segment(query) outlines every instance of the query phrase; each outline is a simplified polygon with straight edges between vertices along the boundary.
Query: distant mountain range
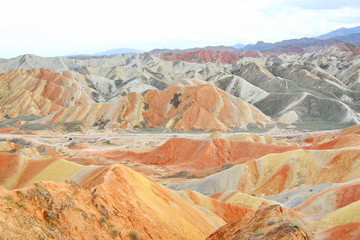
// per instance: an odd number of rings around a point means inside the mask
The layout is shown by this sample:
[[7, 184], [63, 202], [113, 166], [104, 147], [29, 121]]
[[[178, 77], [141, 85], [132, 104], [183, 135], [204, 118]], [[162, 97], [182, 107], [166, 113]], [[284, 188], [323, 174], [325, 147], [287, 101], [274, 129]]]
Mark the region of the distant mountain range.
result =
[[352, 28], [341, 28], [319, 36], [318, 37], [306, 38], [295, 39], [285, 40], [279, 42], [271, 43], [267, 43], [263, 41], [259, 41], [255, 44], [251, 44], [245, 45], [240, 43], [233, 45], [234, 48], [246, 50], [268, 50], [279, 47], [289, 45], [293, 45], [301, 48], [312, 47], [312, 46], [323, 47], [330, 46], [342, 42], [346, 42], [354, 44], [359, 46], [360, 40], [360, 26]]
[[342, 36], [356, 33], [360, 33], [360, 26], [352, 28], [341, 28], [330, 32], [319, 36], [317, 38], [322, 40], [331, 38], [338, 37]]
[[92, 55], [97, 56], [104, 56], [108, 55], [123, 54], [140, 53], [146, 52], [143, 50], [141, 50], [129, 48], [116, 48], [118, 49], [105, 50], [107, 51], [99, 52]]
[[233, 46], [228, 46], [220, 45], [218, 46], [213, 46], [199, 47], [184, 49], [155, 49], [148, 52], [152, 54], [167, 52], [176, 52], [180, 53], [185, 52], [194, 52], [202, 50], [221, 51], [236, 52], [240, 50], [237, 47]]
[[351, 34], [342, 36], [335, 37], [335, 38], [340, 40], [344, 42], [351, 43], [355, 45], [360, 46], [360, 33], [353, 33], [355, 34]]
[[[322, 48], [345, 42], [360, 46], [360, 26], [352, 28], [341, 28], [319, 36], [308, 38], [306, 37], [298, 39], [290, 39], [272, 43], [268, 43], [263, 41], [259, 41], [255, 44], [250, 44], [246, 45], [241, 43], [238, 43], [232, 46], [226, 46], [222, 45], [218, 46], [213, 46], [199, 47], [184, 49], [154, 49], [148, 52], [152, 54], [157, 54], [169, 52], [183, 53], [186, 52], [196, 52], [201, 50], [224, 51], [235, 53], [239, 53], [243, 51], [255, 50], [262, 51], [270, 51], [278, 53], [300, 53], [316, 51]], [[74, 54], [67, 57], [89, 57], [108, 56], [120, 54], [128, 54], [143, 53], [147, 51], [129, 48], [117, 48], [91, 54]]]
[[243, 48], [243, 50], [270, 50], [279, 47], [284, 46], [291, 45], [305, 49], [311, 47], [320, 47], [320, 48], [329, 46], [343, 42], [341, 40], [333, 38], [331, 39], [322, 40], [313, 38], [302, 38], [300, 39], [296, 39], [284, 40], [279, 42], [273, 43], [268, 43], [261, 41], [260, 41], [253, 45], [248, 45]]
[[240, 43], [238, 43], [232, 46], [235, 48], [240, 49], [245, 47], [247, 45]]
[[142, 50], [141, 50], [129, 48], [119, 48], [115, 49], [112, 49], [104, 51], [91, 54], [81, 54], [83, 53], [76, 54], [72, 54], [65, 57], [77, 57], [81, 56], [85, 57], [108, 56], [120, 54], [128, 54], [143, 53], [146, 51]]

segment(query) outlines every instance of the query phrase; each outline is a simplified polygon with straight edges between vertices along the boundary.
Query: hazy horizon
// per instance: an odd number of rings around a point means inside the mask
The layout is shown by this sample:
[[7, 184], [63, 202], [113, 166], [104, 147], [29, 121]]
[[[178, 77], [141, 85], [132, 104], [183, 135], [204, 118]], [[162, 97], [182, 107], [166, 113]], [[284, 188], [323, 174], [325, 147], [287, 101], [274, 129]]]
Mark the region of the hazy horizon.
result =
[[43, 56], [63, 56], [75, 54], [91, 54], [117, 48], [129, 48], [148, 51], [157, 48], [187, 48], [222, 45], [231, 46], [238, 43], [247, 44], [259, 41], [274, 42], [286, 39], [317, 36], [342, 27], [346, 28], [360, 26], [360, 1], [340, 1], [280, 0], [262, 0], [249, 2], [244, 0], [207, 1], [203, 0], [195, 1], [185, 0], [180, 3], [162, 0], [121, 2], [113, 0], [105, 0], [101, 2], [79, 0], [75, 2], [67, 0], [57, 2], [41, 0], [28, 1], [20, 0], [3, 2], [3, 12], [0, 16], [0, 24], [2, 32], [0, 58], [11, 58], [25, 54], [33, 54]]

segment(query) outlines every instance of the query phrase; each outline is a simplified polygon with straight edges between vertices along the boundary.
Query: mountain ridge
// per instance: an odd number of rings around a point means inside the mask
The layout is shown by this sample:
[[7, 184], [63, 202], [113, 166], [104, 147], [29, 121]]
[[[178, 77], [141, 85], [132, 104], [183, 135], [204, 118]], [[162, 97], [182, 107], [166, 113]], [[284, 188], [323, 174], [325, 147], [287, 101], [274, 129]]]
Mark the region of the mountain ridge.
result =
[[[203, 120], [196, 122], [192, 121], [192, 126], [185, 126], [179, 119], [190, 114], [195, 108], [202, 112], [199, 116], [213, 116], [212, 126], [219, 130], [236, 129], [251, 123], [251, 120], [245, 124], [233, 124], [231, 118], [219, 120], [216, 116], [219, 106], [229, 99], [236, 99], [236, 102], [244, 101], [256, 106], [271, 117], [273, 122], [289, 125], [296, 124], [300, 127], [304, 123], [314, 121], [343, 124], [355, 124], [359, 122], [360, 100], [359, 64], [360, 48], [348, 43], [341, 43], [310, 53], [290, 53], [286, 54], [274, 53], [267, 55], [258, 51], [249, 51], [254, 55], [237, 55], [233, 53], [210, 50], [159, 55], [146, 53], [140, 54], [125, 54], [101, 57], [75, 58], [66, 58], [62, 57], [48, 58], [32, 55], [25, 55], [0, 62], [1, 93], [3, 106], [1, 119], [6, 122], [6, 117], [19, 118], [34, 114], [46, 121], [83, 121], [87, 118], [91, 119], [83, 127], [97, 126], [120, 127], [159, 127], [163, 124], [171, 128], [178, 125], [180, 129], [189, 130], [197, 124], [204, 125]], [[196, 86], [209, 84], [221, 90], [206, 92], [221, 102], [212, 102], [213, 106], [197, 105], [181, 106], [182, 110], [170, 117], [169, 109], [164, 112], [148, 115], [153, 109], [145, 100], [147, 95], [155, 93], [162, 96], [162, 92], [180, 83], [188, 90], [173, 93], [180, 94], [172, 100], [175, 105], [184, 99], [185, 93]], [[67, 87], [81, 89], [83, 96], [67, 91]], [[101, 119], [94, 116], [90, 118], [91, 112], [105, 114], [107, 118]], [[203, 87], [199, 88], [199, 95], [191, 100], [202, 99], [200, 92], [205, 92]], [[227, 114], [234, 115], [236, 111], [226, 107]], [[166, 106], [171, 108], [175, 106], [164, 102], [164, 106], [156, 106], [160, 109]], [[55, 91], [59, 91], [57, 98], [49, 96]], [[72, 111], [78, 112], [78, 118], [70, 115]], [[44, 96], [37, 95], [39, 89], [43, 89]], [[156, 121], [152, 118], [163, 118], [167, 121]], [[221, 101], [214, 96], [223, 96]], [[37, 88], [29, 88], [32, 83]], [[322, 109], [331, 109], [328, 113]], [[27, 101], [27, 96], [34, 101]], [[23, 106], [15, 104], [23, 102]], [[19, 126], [24, 130], [27, 126]], [[19, 101], [13, 101], [17, 96]], [[125, 114], [124, 110], [131, 111]], [[26, 112], [24, 106], [28, 106]]]
[[322, 39], [326, 39], [343, 36], [346, 35], [357, 33], [360, 33], [360, 26], [356, 26], [358, 27], [349, 28], [345, 28], [343, 27], [332, 31], [321, 35], [315, 38]]

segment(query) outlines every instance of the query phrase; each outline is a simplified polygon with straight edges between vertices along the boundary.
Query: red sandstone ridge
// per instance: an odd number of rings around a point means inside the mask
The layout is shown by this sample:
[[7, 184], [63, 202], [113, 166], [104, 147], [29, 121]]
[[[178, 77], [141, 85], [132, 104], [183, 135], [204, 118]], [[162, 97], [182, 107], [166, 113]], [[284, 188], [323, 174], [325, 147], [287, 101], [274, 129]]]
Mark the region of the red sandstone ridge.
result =
[[220, 139], [194, 140], [185, 138], [172, 138], [159, 147], [149, 152], [137, 152], [122, 150], [112, 150], [98, 153], [100, 156], [115, 159], [127, 159], [147, 164], [167, 166], [173, 166], [178, 169], [206, 169], [224, 165], [224, 164], [234, 162], [243, 163], [251, 159], [255, 159], [271, 153], [279, 153], [288, 151], [298, 148], [295, 146], [283, 146], [234, 140]]
[[340, 54], [342, 56], [350, 56], [358, 58], [360, 55], [360, 47], [352, 44], [343, 42], [344, 43], [342, 43], [335, 45], [334, 45], [323, 50], [321, 51], [324, 53], [330, 55], [338, 55]]
[[239, 55], [242, 57], [247, 58], [258, 58], [264, 56], [260, 51], [256, 50], [248, 50], [243, 52]]
[[273, 205], [259, 209], [256, 213], [251, 213], [236, 221], [230, 223], [220, 228], [206, 239], [209, 240], [226, 240], [230, 239], [235, 240], [249, 239], [276, 240], [307, 240], [314, 239], [308, 231], [310, 227], [294, 212], [278, 205]]
[[352, 222], [347, 224], [339, 225], [337, 226], [326, 230], [318, 234], [319, 238], [329, 240], [358, 240], [360, 235], [360, 222]]
[[125, 101], [124, 106], [118, 116], [119, 122], [121, 122], [121, 128], [142, 127], [162, 127], [168, 129], [177, 129], [187, 131], [191, 129], [208, 130], [230, 130], [236, 128], [240, 128], [252, 123], [263, 125], [271, 122], [262, 112], [252, 105], [227, 93], [211, 84], [206, 84], [196, 80], [187, 80], [187, 85], [181, 84], [173, 85], [163, 90], [148, 90], [145, 94], [137, 93], [131, 93], [125, 96]]
[[128, 128], [161, 127], [167, 129], [175, 129], [187, 131], [192, 129], [205, 130], [229, 130], [244, 127], [251, 123], [262, 125], [270, 123], [269, 118], [262, 113], [259, 109], [248, 103], [227, 93], [211, 84], [206, 84], [196, 80], [187, 80], [187, 85], [181, 84], [173, 85], [163, 90], [149, 90], [145, 93], [140, 93], [134, 92], [122, 97], [118, 105], [109, 105], [100, 109], [102, 112], [107, 111], [112, 113], [111, 122], [117, 121], [115, 126], [121, 128]]
[[169, 51], [160, 53], [160, 58], [166, 61], [173, 61], [177, 60], [189, 62], [205, 63], [212, 62], [216, 62], [226, 64], [233, 64], [243, 58], [257, 58], [282, 54], [302, 54], [306, 51], [299, 47], [292, 45], [285, 45], [287, 46], [282, 46], [269, 50], [264, 51], [252, 50], [243, 51], [239, 53], [235, 53], [227, 51], [223, 51], [209, 50], [204, 49], [195, 51], [188, 50], [178, 51]]
[[216, 62], [228, 64], [232, 64], [240, 60], [240, 56], [237, 54], [226, 51], [203, 50], [198, 50], [200, 51], [180, 52], [171, 52], [161, 53], [160, 57], [164, 60], [168, 61], [172, 61], [177, 60], [191, 62], [200, 62], [198, 63], [207, 62]]
[[346, 206], [352, 203], [360, 200], [360, 181], [355, 181], [335, 187], [312, 196], [302, 203], [294, 208], [293, 209], [299, 212], [310, 214], [324, 214]]
[[[314, 145], [317, 144], [321, 145], [326, 146], [329, 144], [334, 145], [338, 144], [339, 141], [344, 142], [343, 137], [350, 137], [348, 138], [355, 137], [351, 135], [360, 135], [360, 125], [356, 125], [351, 127], [329, 133], [321, 134], [309, 137], [304, 140], [305, 143], [310, 143]], [[332, 143], [328, 142], [332, 141]], [[349, 141], [347, 142], [351, 144]]]
[[[262, 112], [252, 105], [231, 95], [220, 89], [210, 84], [203, 84], [192, 79], [192, 86], [182, 84], [174, 85], [162, 91], [158, 90], [149, 90], [145, 95], [142, 101], [145, 109], [142, 115], [147, 122], [146, 126], [151, 127], [164, 126], [169, 129], [178, 129], [187, 131], [191, 129], [214, 130], [228, 130], [243, 127], [251, 123], [266, 124], [270, 121]], [[140, 94], [133, 93], [137, 96], [128, 95], [133, 99], [141, 99]], [[136, 108], [136, 104], [132, 105]]]

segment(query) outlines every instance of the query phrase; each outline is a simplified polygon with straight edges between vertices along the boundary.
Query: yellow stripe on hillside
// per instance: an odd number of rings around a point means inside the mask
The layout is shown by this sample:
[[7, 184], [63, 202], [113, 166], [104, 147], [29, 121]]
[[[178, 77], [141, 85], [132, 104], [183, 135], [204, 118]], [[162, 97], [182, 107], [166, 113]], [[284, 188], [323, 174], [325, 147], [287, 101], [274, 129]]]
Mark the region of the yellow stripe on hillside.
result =
[[63, 182], [66, 180], [70, 180], [77, 174], [83, 170], [91, 167], [93, 166], [85, 166], [81, 165], [61, 159], [52, 163], [45, 168], [38, 174], [27, 183], [27, 185], [33, 183], [41, 181], [46, 181]]
[[344, 207], [331, 212], [327, 214], [320, 219], [314, 222], [314, 224], [321, 226], [328, 227], [333, 227], [335, 226], [353, 222], [357, 222], [360, 221], [360, 200], [355, 202], [354, 202]]
[[12, 177], [7, 178], [3, 184], [2, 184], [5, 188], [9, 189], [13, 189], [18, 183], [19, 180], [27, 166], [30, 160], [31, 159], [25, 156], [19, 156], [18, 155], [19, 159], [18, 167], [15, 173], [10, 176]]
[[271, 205], [278, 204], [280, 204], [278, 202], [261, 198], [262, 197], [251, 196], [251, 195], [239, 192], [237, 192], [226, 200], [226, 202], [230, 203], [239, 204], [243, 206], [251, 208], [255, 210], [257, 210], [260, 205], [264, 202], [265, 202]]

